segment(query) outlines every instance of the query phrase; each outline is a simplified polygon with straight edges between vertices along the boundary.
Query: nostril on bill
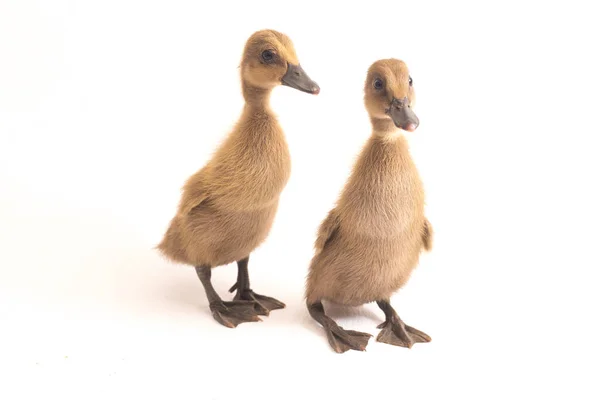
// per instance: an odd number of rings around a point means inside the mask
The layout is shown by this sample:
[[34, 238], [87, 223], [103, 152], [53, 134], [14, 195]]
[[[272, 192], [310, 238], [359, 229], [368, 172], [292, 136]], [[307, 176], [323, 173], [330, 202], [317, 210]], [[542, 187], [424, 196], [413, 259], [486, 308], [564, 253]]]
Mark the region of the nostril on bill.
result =
[[402, 108], [407, 106], [408, 100], [408, 98], [407, 97], [401, 98], [403, 99], [394, 98], [392, 104], [398, 109]]

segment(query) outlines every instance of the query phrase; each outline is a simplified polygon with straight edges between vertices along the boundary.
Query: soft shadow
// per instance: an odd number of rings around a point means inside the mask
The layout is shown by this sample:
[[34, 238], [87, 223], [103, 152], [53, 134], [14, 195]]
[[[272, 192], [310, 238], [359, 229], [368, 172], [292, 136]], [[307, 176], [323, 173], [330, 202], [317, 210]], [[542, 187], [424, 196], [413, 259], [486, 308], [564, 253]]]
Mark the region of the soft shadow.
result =
[[[162, 270], [166, 274], [165, 278], [157, 289], [162, 295], [164, 300], [179, 307], [208, 310], [208, 300], [204, 289], [193, 267], [174, 264], [167, 262]], [[229, 288], [235, 280], [220, 273], [224, 269], [229, 269], [231, 266], [221, 266], [213, 269], [212, 283], [219, 296], [225, 301], [232, 300], [234, 295], [228, 291]], [[214, 273], [217, 268], [219, 273]]]
[[171, 276], [171, 280], [161, 285], [158, 293], [159, 293], [165, 301], [170, 303], [178, 307], [191, 308], [198, 309], [199, 307], [204, 308], [208, 308], [208, 301], [200, 282], [190, 274], [189, 279], [178, 279], [174, 282]]
[[[327, 302], [324, 302], [324, 304], [326, 315], [335, 320], [340, 326], [344, 327], [344, 324], [352, 320], [356, 321], [365, 318], [378, 325], [384, 320], [365, 305], [356, 307], [344, 306]], [[304, 328], [323, 338], [328, 348], [332, 349], [327, 343], [327, 337], [321, 325], [313, 319], [307, 310], [301, 320], [301, 322]], [[361, 330], [366, 332], [369, 330]]]
[[379, 324], [383, 321], [382, 317], [378, 315], [365, 305], [356, 307], [345, 306], [328, 302], [324, 302], [324, 305], [327, 315], [334, 319], [347, 320], [352, 319], [365, 318], [369, 319], [373, 322]]

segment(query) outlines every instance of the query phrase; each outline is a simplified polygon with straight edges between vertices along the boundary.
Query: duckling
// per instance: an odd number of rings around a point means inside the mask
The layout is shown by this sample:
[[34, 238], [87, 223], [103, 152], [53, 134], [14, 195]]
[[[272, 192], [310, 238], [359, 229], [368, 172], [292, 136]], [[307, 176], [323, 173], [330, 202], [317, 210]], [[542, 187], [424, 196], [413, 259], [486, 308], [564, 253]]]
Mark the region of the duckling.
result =
[[406, 64], [398, 59], [385, 59], [374, 62], [369, 69], [364, 89], [364, 100], [372, 125], [372, 133], [355, 164], [351, 174], [335, 205], [320, 226], [315, 244], [315, 254], [311, 262], [306, 283], [306, 301], [310, 315], [325, 328], [330, 346], [340, 354], [350, 349], [364, 351], [372, 335], [343, 329], [324, 313], [323, 300], [354, 307], [375, 301], [386, 316], [385, 322], [377, 327], [382, 329], [377, 338], [381, 342], [410, 348], [416, 342], [428, 342], [432, 339], [426, 334], [405, 324], [400, 318], [390, 303], [390, 297], [406, 283], [417, 264], [421, 252], [432, 248], [432, 226], [424, 215], [424, 192], [418, 172], [409, 152], [407, 141], [401, 131], [413, 132], [419, 126], [419, 120], [413, 110], [415, 95], [412, 79]]
[[[284, 308], [285, 304], [276, 299], [255, 293], [250, 287], [248, 268], [249, 256], [266, 238], [272, 225], [278, 206], [280, 194], [286, 185], [290, 174], [290, 155], [284, 133], [269, 103], [271, 92], [277, 85], [285, 85], [306, 93], [319, 94], [320, 88], [301, 67], [292, 42], [285, 34], [272, 30], [261, 30], [252, 34], [246, 43], [240, 66], [242, 92], [246, 104], [236, 125], [205, 166], [189, 178], [183, 187], [179, 207], [157, 249], [172, 261], [193, 266], [205, 290], [214, 319], [226, 327], [233, 328], [244, 322], [260, 321], [259, 315], [268, 315], [271, 310]], [[211, 284], [211, 268], [237, 262], [238, 270], [237, 281], [229, 292], [237, 292], [233, 301], [223, 301]]]

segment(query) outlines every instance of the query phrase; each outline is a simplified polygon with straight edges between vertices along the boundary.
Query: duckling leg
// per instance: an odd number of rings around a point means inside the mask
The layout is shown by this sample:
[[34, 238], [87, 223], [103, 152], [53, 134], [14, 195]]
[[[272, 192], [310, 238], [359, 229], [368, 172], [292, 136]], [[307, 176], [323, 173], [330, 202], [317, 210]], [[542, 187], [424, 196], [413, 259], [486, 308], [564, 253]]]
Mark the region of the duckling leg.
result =
[[230, 328], [234, 328], [241, 323], [246, 322], [261, 321], [254, 309], [254, 303], [247, 301], [223, 301], [216, 292], [211, 282], [211, 266], [197, 266], [195, 269], [200, 280], [204, 287], [209, 303], [210, 309], [215, 320], [225, 326]]
[[247, 257], [237, 262], [238, 266], [238, 277], [236, 282], [229, 291], [232, 292], [237, 291], [234, 300], [245, 300], [254, 302], [255, 311], [260, 315], [268, 316], [271, 310], [281, 309], [285, 307], [285, 304], [276, 299], [258, 294], [254, 292], [250, 289], [250, 283], [248, 271], [248, 265], [249, 257]]
[[423, 343], [431, 341], [431, 337], [423, 332], [404, 324], [388, 300], [377, 301], [378, 305], [382, 311], [384, 311], [386, 317], [386, 321], [377, 327], [382, 329], [376, 340], [385, 343], [403, 347], [411, 348], [414, 343]]
[[351, 330], [346, 330], [337, 325], [334, 320], [333, 320], [325, 314], [323, 305], [320, 301], [312, 304], [307, 304], [310, 315], [324, 327], [331, 347], [338, 353], [343, 353], [351, 349], [359, 351], [365, 351], [367, 345], [369, 340], [372, 335]]

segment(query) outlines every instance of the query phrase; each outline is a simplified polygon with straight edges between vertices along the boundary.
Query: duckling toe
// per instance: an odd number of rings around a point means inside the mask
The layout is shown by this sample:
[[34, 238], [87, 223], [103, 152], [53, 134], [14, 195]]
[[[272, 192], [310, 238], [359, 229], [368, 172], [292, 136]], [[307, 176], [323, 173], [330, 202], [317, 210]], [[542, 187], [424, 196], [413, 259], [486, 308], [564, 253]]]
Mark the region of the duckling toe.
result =
[[282, 309], [285, 308], [285, 304], [282, 302], [274, 298], [258, 294], [248, 289], [249, 290], [240, 291], [238, 290], [235, 297], [235, 300], [245, 300], [253, 303], [255, 312], [261, 315], [268, 316], [272, 310]]
[[215, 320], [221, 324], [229, 328], [235, 328], [240, 324], [246, 322], [257, 322], [261, 320], [255, 311], [253, 302], [245, 301], [233, 301], [229, 302], [222, 302], [214, 304], [211, 304], [210, 309]]
[[343, 353], [349, 350], [365, 351], [369, 340], [372, 336], [371, 334], [350, 330], [346, 330], [336, 325], [328, 329], [326, 329], [328, 340], [332, 348], [338, 353]]
[[423, 332], [404, 324], [400, 321], [386, 321], [378, 326], [378, 328], [382, 328], [376, 340], [380, 342], [402, 347], [411, 348], [416, 343], [423, 343], [431, 341], [431, 337]]
[[422, 343], [431, 342], [431, 337], [425, 333], [414, 328], [406, 325], [405, 328], [408, 333], [410, 333], [414, 340], [418, 343]]

